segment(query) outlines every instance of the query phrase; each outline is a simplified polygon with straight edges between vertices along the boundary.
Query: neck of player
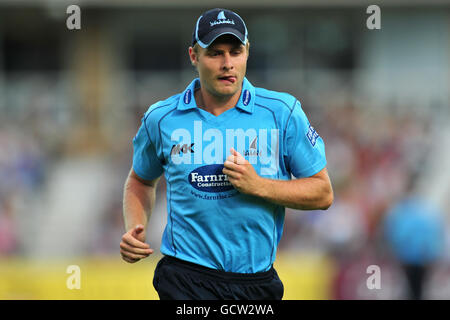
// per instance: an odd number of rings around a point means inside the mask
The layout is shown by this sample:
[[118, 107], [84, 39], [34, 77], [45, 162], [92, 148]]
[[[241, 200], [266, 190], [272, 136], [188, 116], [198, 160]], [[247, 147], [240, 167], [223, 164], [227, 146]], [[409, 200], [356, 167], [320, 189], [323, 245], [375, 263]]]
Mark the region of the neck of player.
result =
[[209, 92], [203, 88], [199, 88], [201, 89], [196, 90], [195, 95], [196, 102], [198, 107], [214, 115], [214, 116], [218, 116], [228, 110], [234, 107], [237, 103], [241, 94], [242, 89], [230, 96], [220, 96], [214, 95]]

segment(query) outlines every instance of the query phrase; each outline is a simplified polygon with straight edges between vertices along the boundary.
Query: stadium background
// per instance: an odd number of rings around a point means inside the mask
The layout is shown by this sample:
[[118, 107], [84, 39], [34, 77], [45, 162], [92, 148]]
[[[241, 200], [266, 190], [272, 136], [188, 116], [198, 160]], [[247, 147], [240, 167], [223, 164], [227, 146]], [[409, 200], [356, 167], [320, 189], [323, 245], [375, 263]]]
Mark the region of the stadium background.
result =
[[[413, 176], [415, 190], [438, 210], [443, 233], [439, 255], [433, 262], [430, 275], [426, 280], [424, 299], [450, 299], [449, 209], [450, 157], [449, 96], [450, 74], [450, 11], [446, 1], [378, 1], [374, 3], [353, 0], [210, 1], [207, 8], [199, 1], [99, 1], [25, 1], [0, 0], [0, 299], [157, 299], [151, 282], [158, 255], [130, 266], [121, 260], [118, 246], [124, 230], [122, 216], [122, 187], [131, 164], [132, 149], [131, 140], [138, 128], [141, 116], [151, 104], [183, 90], [195, 74], [187, 55], [193, 26], [199, 14], [212, 7], [224, 7], [237, 11], [247, 22], [251, 45], [247, 76], [254, 85], [291, 93], [300, 99], [309, 118], [326, 143], [329, 170], [335, 193], [335, 202], [327, 212], [287, 211], [284, 236], [280, 244], [276, 267], [285, 285], [285, 299], [404, 299], [408, 288], [397, 258], [387, 240], [384, 222], [394, 204], [406, 194], [408, 182]], [[166, 212], [165, 185], [162, 181], [157, 193], [157, 204], [150, 221], [147, 240], [153, 248], [159, 248]], [[381, 6], [381, 30], [369, 30], [366, 26], [368, 4]], [[72, 3], [81, 7], [81, 30], [68, 30], [66, 9]], [[81, 272], [81, 289], [69, 290], [66, 285], [68, 265], [79, 265]], [[381, 289], [370, 290], [366, 284], [369, 265], [378, 265], [381, 271]]]

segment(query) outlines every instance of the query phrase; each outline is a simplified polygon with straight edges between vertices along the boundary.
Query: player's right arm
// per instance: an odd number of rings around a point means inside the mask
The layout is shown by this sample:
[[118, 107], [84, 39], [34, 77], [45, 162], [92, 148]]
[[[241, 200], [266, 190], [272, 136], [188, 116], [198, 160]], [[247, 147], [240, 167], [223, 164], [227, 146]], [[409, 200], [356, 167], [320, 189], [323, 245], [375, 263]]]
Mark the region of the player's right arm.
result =
[[142, 118], [141, 125], [133, 140], [133, 164], [124, 186], [123, 205], [123, 210], [126, 233], [122, 236], [122, 240], [120, 244], [120, 251], [123, 259], [128, 262], [133, 263], [149, 256], [153, 251], [145, 241], [146, 229], [155, 200], [157, 183], [164, 170], [160, 159], [156, 150], [161, 150], [158, 146], [157, 135], [150, 135], [150, 132], [158, 132], [159, 129], [155, 126], [158, 122], [158, 116], [151, 117], [152, 106]]
[[120, 245], [120, 250], [123, 260], [130, 263], [134, 263], [149, 256], [154, 251], [145, 241], [147, 223], [150, 217], [152, 209], [154, 205], [156, 193], [156, 189], [159, 178], [151, 180], [146, 180], [138, 176], [132, 168], [125, 183], [123, 198], [123, 212], [126, 232], [122, 237]]

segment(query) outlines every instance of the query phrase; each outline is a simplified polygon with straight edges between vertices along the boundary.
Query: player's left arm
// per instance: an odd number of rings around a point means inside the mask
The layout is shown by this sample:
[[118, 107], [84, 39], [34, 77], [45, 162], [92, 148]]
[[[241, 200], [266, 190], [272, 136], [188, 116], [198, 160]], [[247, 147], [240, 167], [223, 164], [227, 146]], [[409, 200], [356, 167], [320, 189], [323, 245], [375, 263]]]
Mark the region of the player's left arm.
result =
[[328, 209], [331, 205], [334, 198], [331, 184], [326, 167], [313, 176], [289, 180], [277, 180], [260, 177], [251, 164], [240, 154], [236, 150], [232, 149], [231, 154], [224, 163], [223, 173], [227, 175], [228, 179], [239, 192], [259, 197], [276, 204], [295, 209], [307, 210]]

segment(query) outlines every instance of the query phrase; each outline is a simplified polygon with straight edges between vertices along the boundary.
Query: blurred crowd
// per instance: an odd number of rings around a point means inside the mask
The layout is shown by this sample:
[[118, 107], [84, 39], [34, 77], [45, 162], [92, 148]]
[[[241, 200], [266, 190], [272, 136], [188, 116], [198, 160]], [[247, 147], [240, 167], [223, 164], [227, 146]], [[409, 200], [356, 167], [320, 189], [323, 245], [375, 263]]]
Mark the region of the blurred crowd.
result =
[[[371, 109], [349, 103], [344, 106], [327, 105], [318, 112], [319, 132], [325, 141], [329, 170], [335, 193], [335, 201], [328, 211], [302, 213], [287, 209], [285, 226], [286, 232], [281, 242], [281, 249], [301, 249], [326, 252], [337, 264], [334, 292], [334, 297], [340, 299], [369, 298], [394, 299], [398, 298], [449, 297], [430, 292], [430, 286], [424, 287], [433, 280], [435, 285], [448, 275], [448, 263], [443, 259], [444, 251], [448, 251], [445, 242], [447, 212], [443, 211], [430, 202], [425, 195], [419, 193], [418, 186], [421, 179], [426, 179], [424, 169], [433, 151], [433, 118], [411, 113], [395, 113], [392, 108]], [[368, 274], [362, 272], [370, 265], [375, 264], [383, 270], [383, 286], [389, 286], [389, 290], [375, 291], [365, 290]], [[431, 280], [429, 269], [441, 275]], [[414, 204], [409, 206], [402, 204], [409, 201]]]
[[51, 155], [45, 155], [39, 147], [39, 144], [34, 136], [30, 132], [23, 131], [19, 128], [3, 122], [0, 131], [0, 242], [0, 255], [7, 255], [20, 254], [21, 250], [20, 245], [21, 229], [19, 226], [19, 218], [28, 214], [28, 211], [24, 212], [24, 200], [33, 196], [42, 185], [46, 178], [45, 173], [47, 165], [45, 161], [45, 157], [51, 157]]

